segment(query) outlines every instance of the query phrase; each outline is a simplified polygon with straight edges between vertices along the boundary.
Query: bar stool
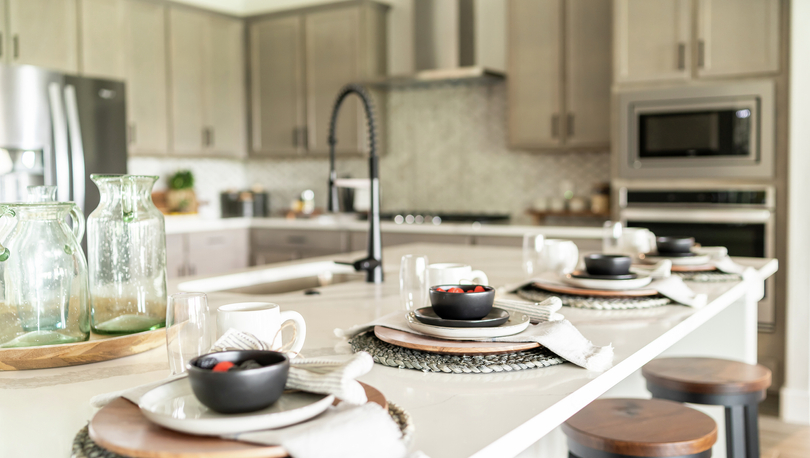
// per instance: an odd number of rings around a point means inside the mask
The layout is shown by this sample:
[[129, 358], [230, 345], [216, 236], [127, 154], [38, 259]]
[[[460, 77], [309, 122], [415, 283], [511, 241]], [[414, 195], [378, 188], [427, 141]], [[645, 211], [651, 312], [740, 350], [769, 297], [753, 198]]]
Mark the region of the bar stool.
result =
[[758, 404], [766, 398], [766, 389], [771, 385], [771, 371], [764, 366], [713, 358], [660, 358], [652, 361], [642, 368], [642, 374], [646, 380], [647, 388], [655, 398], [698, 404], [725, 406], [726, 438], [727, 458], [759, 458]]
[[657, 458], [711, 458], [711, 449], [717, 438], [717, 427], [712, 418], [698, 411], [675, 402], [653, 399], [600, 399], [591, 403], [563, 424], [562, 429], [568, 438], [569, 458], [625, 458], [634, 457]]

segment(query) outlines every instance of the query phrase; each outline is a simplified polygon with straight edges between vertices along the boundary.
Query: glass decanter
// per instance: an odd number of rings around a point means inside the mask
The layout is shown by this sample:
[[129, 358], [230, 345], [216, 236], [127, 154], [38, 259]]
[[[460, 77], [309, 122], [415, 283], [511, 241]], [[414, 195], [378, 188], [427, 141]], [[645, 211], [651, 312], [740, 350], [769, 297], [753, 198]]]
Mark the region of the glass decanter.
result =
[[[0, 302], [0, 347], [5, 348], [61, 344], [85, 341], [90, 337], [87, 263], [79, 243], [84, 233], [85, 226], [82, 212], [73, 202], [54, 202], [55, 187], [29, 187], [29, 203], [0, 204]], [[72, 219], [72, 228], [65, 223], [69, 214]]]
[[167, 299], [166, 252], [164, 217], [151, 200], [151, 190], [158, 177], [129, 175], [94, 175], [90, 176], [100, 190], [100, 203], [88, 218], [88, 242], [91, 306], [91, 328], [94, 333], [113, 335], [128, 334], [157, 329], [165, 326]]

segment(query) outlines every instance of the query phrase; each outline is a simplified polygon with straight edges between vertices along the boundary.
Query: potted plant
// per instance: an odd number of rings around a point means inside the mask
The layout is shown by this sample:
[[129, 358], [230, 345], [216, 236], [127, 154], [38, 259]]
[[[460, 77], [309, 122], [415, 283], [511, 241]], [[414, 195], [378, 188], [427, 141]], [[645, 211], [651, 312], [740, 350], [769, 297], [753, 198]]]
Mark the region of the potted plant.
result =
[[169, 211], [175, 213], [196, 213], [198, 204], [195, 192], [193, 188], [194, 184], [194, 178], [192, 172], [188, 170], [182, 170], [175, 173], [169, 180], [169, 189], [166, 194], [166, 201]]

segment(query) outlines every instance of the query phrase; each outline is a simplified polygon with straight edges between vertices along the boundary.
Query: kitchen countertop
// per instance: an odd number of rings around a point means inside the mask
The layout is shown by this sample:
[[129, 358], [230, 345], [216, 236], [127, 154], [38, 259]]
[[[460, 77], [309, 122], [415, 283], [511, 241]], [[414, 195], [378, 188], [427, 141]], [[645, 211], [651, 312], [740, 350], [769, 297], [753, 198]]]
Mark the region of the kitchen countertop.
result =
[[[307, 219], [289, 219], [276, 217], [264, 218], [234, 218], [208, 219], [197, 216], [181, 216], [171, 215], [165, 217], [167, 234], [175, 234], [252, 228], [311, 230], [336, 230], [362, 232], [368, 231], [368, 222], [349, 218], [334, 217], [329, 215]], [[399, 224], [389, 221], [382, 221], [381, 232], [460, 235], [499, 236], [521, 237], [528, 232], [538, 232], [550, 237], [556, 237], [578, 239], [602, 239], [602, 227], [535, 226], [529, 225], [461, 223], [443, 223], [439, 225], [427, 224]]]
[[[564, 308], [562, 312], [589, 339], [598, 345], [612, 344], [615, 349], [614, 367], [600, 374], [569, 364], [511, 373], [479, 374], [436, 374], [376, 365], [362, 380], [380, 389], [392, 401], [409, 411], [416, 427], [414, 446], [434, 458], [455, 457], [513, 457], [546, 435], [581, 408], [635, 373], [643, 364], [720, 319], [722, 327], [740, 339], [713, 336], [721, 341], [698, 345], [708, 353], [721, 355], [721, 348], [731, 345], [748, 359], [756, 358], [756, 299], [745, 300], [755, 283], [734, 282], [692, 284], [694, 291], [709, 294], [709, 304], [699, 310], [677, 305], [634, 311], [599, 311]], [[167, 377], [168, 371], [165, 346], [137, 355], [100, 363], [64, 368], [0, 373], [0, 451], [2, 456], [51, 457], [68, 456], [73, 435], [93, 416], [88, 401], [95, 394], [124, 389]], [[333, 335], [333, 330], [363, 323], [399, 309], [398, 273], [400, 256], [409, 253], [426, 253], [433, 262], [464, 262], [487, 272], [493, 285], [506, 284], [521, 279], [521, 249], [497, 247], [471, 247], [421, 244], [390, 247], [384, 250], [386, 282], [380, 285], [355, 282], [320, 288], [321, 296], [305, 296], [300, 292], [274, 296], [249, 296], [231, 293], [209, 293], [209, 306], [212, 311], [222, 304], [250, 300], [267, 300], [301, 313], [307, 321], [307, 341], [302, 353], [307, 357], [349, 352], [347, 344]], [[738, 259], [742, 263], [756, 268], [766, 278], [777, 270], [776, 260]], [[278, 266], [332, 259], [324, 257], [286, 263]], [[351, 260], [361, 253], [340, 254], [340, 259]], [[743, 326], [728, 318], [730, 311], [739, 316]], [[169, 288], [175, 290], [180, 281], [172, 281]]]

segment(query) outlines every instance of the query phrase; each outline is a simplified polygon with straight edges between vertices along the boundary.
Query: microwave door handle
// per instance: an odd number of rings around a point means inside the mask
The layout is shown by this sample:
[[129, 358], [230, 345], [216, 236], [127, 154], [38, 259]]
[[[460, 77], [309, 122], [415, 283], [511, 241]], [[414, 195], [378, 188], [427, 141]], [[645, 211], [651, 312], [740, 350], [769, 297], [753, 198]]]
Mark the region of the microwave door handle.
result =
[[57, 192], [57, 200], [62, 201], [70, 201], [70, 166], [67, 124], [62, 99], [60, 83], [52, 82], [48, 86], [48, 92], [53, 135], [53, 143], [55, 163], [55, 173]]
[[68, 130], [69, 134], [73, 175], [73, 199], [77, 206], [84, 212], [85, 210], [85, 185], [86, 181], [85, 172], [85, 160], [77, 102], [76, 91], [74, 85], [66, 85], [64, 89]]

